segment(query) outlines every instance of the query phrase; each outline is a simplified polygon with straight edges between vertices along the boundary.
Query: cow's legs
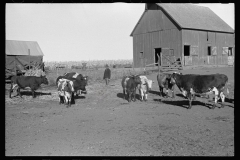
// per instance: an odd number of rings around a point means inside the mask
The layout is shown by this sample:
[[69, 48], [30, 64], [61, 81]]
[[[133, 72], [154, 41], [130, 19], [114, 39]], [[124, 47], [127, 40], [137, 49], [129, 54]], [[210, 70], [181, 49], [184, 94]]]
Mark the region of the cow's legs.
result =
[[9, 94], [9, 98], [11, 98], [11, 93], [13, 89], [12, 90], [13, 84], [12, 82], [10, 87]]
[[135, 89], [133, 93], [134, 103], [136, 100], [136, 90]]
[[74, 105], [75, 104], [74, 93], [75, 92], [72, 92], [71, 101]]
[[212, 108], [213, 110], [216, 106], [217, 102], [219, 98], [219, 92], [214, 86], [213, 90], [215, 94], [215, 100], [214, 104]]
[[166, 97], [169, 97], [169, 89], [166, 89]]
[[65, 103], [65, 105], [68, 105], [68, 99], [66, 95], [64, 95]]
[[142, 102], [143, 98], [143, 90], [141, 89], [139, 89], [140, 99]]
[[147, 98], [148, 94], [146, 92], [145, 94], [144, 98], [145, 96], [145, 101], [147, 101]]
[[160, 85], [159, 88], [160, 91], [159, 96], [163, 96], [163, 89]]
[[61, 99], [59, 95], [59, 106], [61, 103]]
[[17, 93], [22, 99], [21, 91], [20, 93], [20, 88], [17, 89]]
[[223, 104], [225, 101], [225, 96], [223, 92], [221, 92], [220, 95], [222, 101], [221, 108], [224, 108], [224, 104]]
[[123, 99], [126, 99], [125, 90], [124, 88], [123, 91]]
[[192, 107], [192, 99], [193, 95], [191, 93], [187, 93], [187, 96], [189, 101], [189, 105], [188, 109], [191, 109]]
[[32, 97], [35, 98], [35, 93], [33, 89], [32, 92]]
[[172, 98], [175, 98], [174, 89], [174, 88], [171, 89], [172, 93]]
[[132, 94], [128, 92], [127, 94], [128, 102], [132, 101], [131, 100]]

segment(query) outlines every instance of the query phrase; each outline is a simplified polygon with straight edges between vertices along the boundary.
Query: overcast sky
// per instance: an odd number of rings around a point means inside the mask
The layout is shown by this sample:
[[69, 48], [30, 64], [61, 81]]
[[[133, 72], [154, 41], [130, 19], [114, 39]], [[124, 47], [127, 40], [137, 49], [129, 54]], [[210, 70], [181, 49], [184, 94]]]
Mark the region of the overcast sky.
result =
[[[144, 11], [145, 4], [114, 3], [104, 4], [55, 4], [28, 4], [6, 4], [6, 40], [37, 41], [44, 55], [43, 61], [70, 61], [93, 60], [107, 60], [128, 59], [132, 59], [133, 53], [133, 41], [130, 35], [134, 27]], [[234, 4], [200, 4], [210, 8], [230, 26], [235, 30], [234, 15]]]

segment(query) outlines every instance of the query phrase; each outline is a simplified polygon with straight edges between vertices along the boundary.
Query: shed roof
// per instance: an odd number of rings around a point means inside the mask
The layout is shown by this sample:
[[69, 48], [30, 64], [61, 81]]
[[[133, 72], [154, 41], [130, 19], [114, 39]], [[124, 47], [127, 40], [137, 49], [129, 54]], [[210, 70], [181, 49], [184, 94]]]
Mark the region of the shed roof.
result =
[[42, 56], [44, 55], [39, 46], [37, 42], [35, 41], [24, 41], [10, 40], [6, 40], [6, 47], [5, 51], [6, 55], [28, 55], [28, 49], [30, 49], [30, 55], [33, 56]]
[[[157, 3], [157, 5], [161, 8], [178, 24], [180, 28], [185, 29], [194, 29], [212, 31], [234, 33], [234, 30], [225, 22], [210, 9], [207, 7], [199, 6], [190, 4], [182, 3]], [[142, 18], [145, 13], [145, 10], [143, 14], [141, 17], [132, 32], [130, 36], [132, 36], [137, 26], [140, 22]], [[148, 9], [146, 3], [146, 10]]]
[[178, 4], [170, 3], [172, 4], [162, 3], [157, 3], [157, 5], [161, 7], [168, 13], [170, 17], [172, 17], [181, 28], [193, 29], [208, 30], [212, 31], [229, 32], [234, 32], [234, 30], [225, 22], [217, 15], [210, 9], [207, 7], [200, 6], [189, 4]]

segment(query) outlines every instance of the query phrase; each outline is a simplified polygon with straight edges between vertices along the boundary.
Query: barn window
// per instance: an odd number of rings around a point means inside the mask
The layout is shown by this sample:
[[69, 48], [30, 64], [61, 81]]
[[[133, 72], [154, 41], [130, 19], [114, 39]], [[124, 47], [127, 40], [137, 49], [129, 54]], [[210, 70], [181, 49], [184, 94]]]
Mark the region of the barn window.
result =
[[209, 56], [213, 55], [211, 53], [211, 46], [208, 46], [208, 50], [207, 48], [208, 52], [207, 51], [208, 55]]
[[233, 49], [234, 48], [230, 47], [228, 49], [228, 56], [233, 56]]
[[223, 50], [222, 54], [224, 55], [228, 54], [228, 47], [223, 47], [223, 48], [222, 52]]
[[143, 52], [140, 52], [139, 57], [140, 59], [144, 58]]
[[188, 45], [184, 45], [184, 56], [190, 56], [190, 46]]
[[193, 55], [198, 55], [198, 46], [191, 46], [190, 49], [190, 54]]

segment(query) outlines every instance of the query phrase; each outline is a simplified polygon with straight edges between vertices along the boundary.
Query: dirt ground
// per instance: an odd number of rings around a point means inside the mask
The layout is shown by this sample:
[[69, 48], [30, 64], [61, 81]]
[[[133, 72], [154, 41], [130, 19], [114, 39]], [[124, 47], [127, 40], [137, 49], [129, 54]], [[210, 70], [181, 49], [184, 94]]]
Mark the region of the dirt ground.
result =
[[56, 87], [43, 87], [37, 91], [37, 96], [34, 100], [28, 91], [22, 91], [23, 99], [17, 96], [9, 100], [8, 93], [9, 85], [6, 85], [5, 106], [5, 155], [8, 156], [112, 156], [234, 156], [234, 67], [226, 68], [211, 68], [189, 69], [181, 72], [185, 74], [188, 73], [201, 74], [222, 73], [227, 75], [229, 79], [228, 87], [230, 92], [224, 108], [219, 108], [211, 109], [212, 99], [208, 99], [197, 97], [193, 104], [192, 109], [186, 109], [189, 101], [185, 100], [176, 86], [175, 89], [176, 99], [159, 97], [159, 89], [156, 80], [157, 72], [146, 76], [155, 81], [151, 92], [149, 93], [147, 102], [138, 101], [129, 103], [123, 99], [122, 88], [120, 84], [121, 80], [110, 81], [110, 85], [106, 86], [103, 82], [90, 83], [87, 87], [88, 95], [77, 97], [74, 104], [69, 108], [63, 105], [59, 105]]

